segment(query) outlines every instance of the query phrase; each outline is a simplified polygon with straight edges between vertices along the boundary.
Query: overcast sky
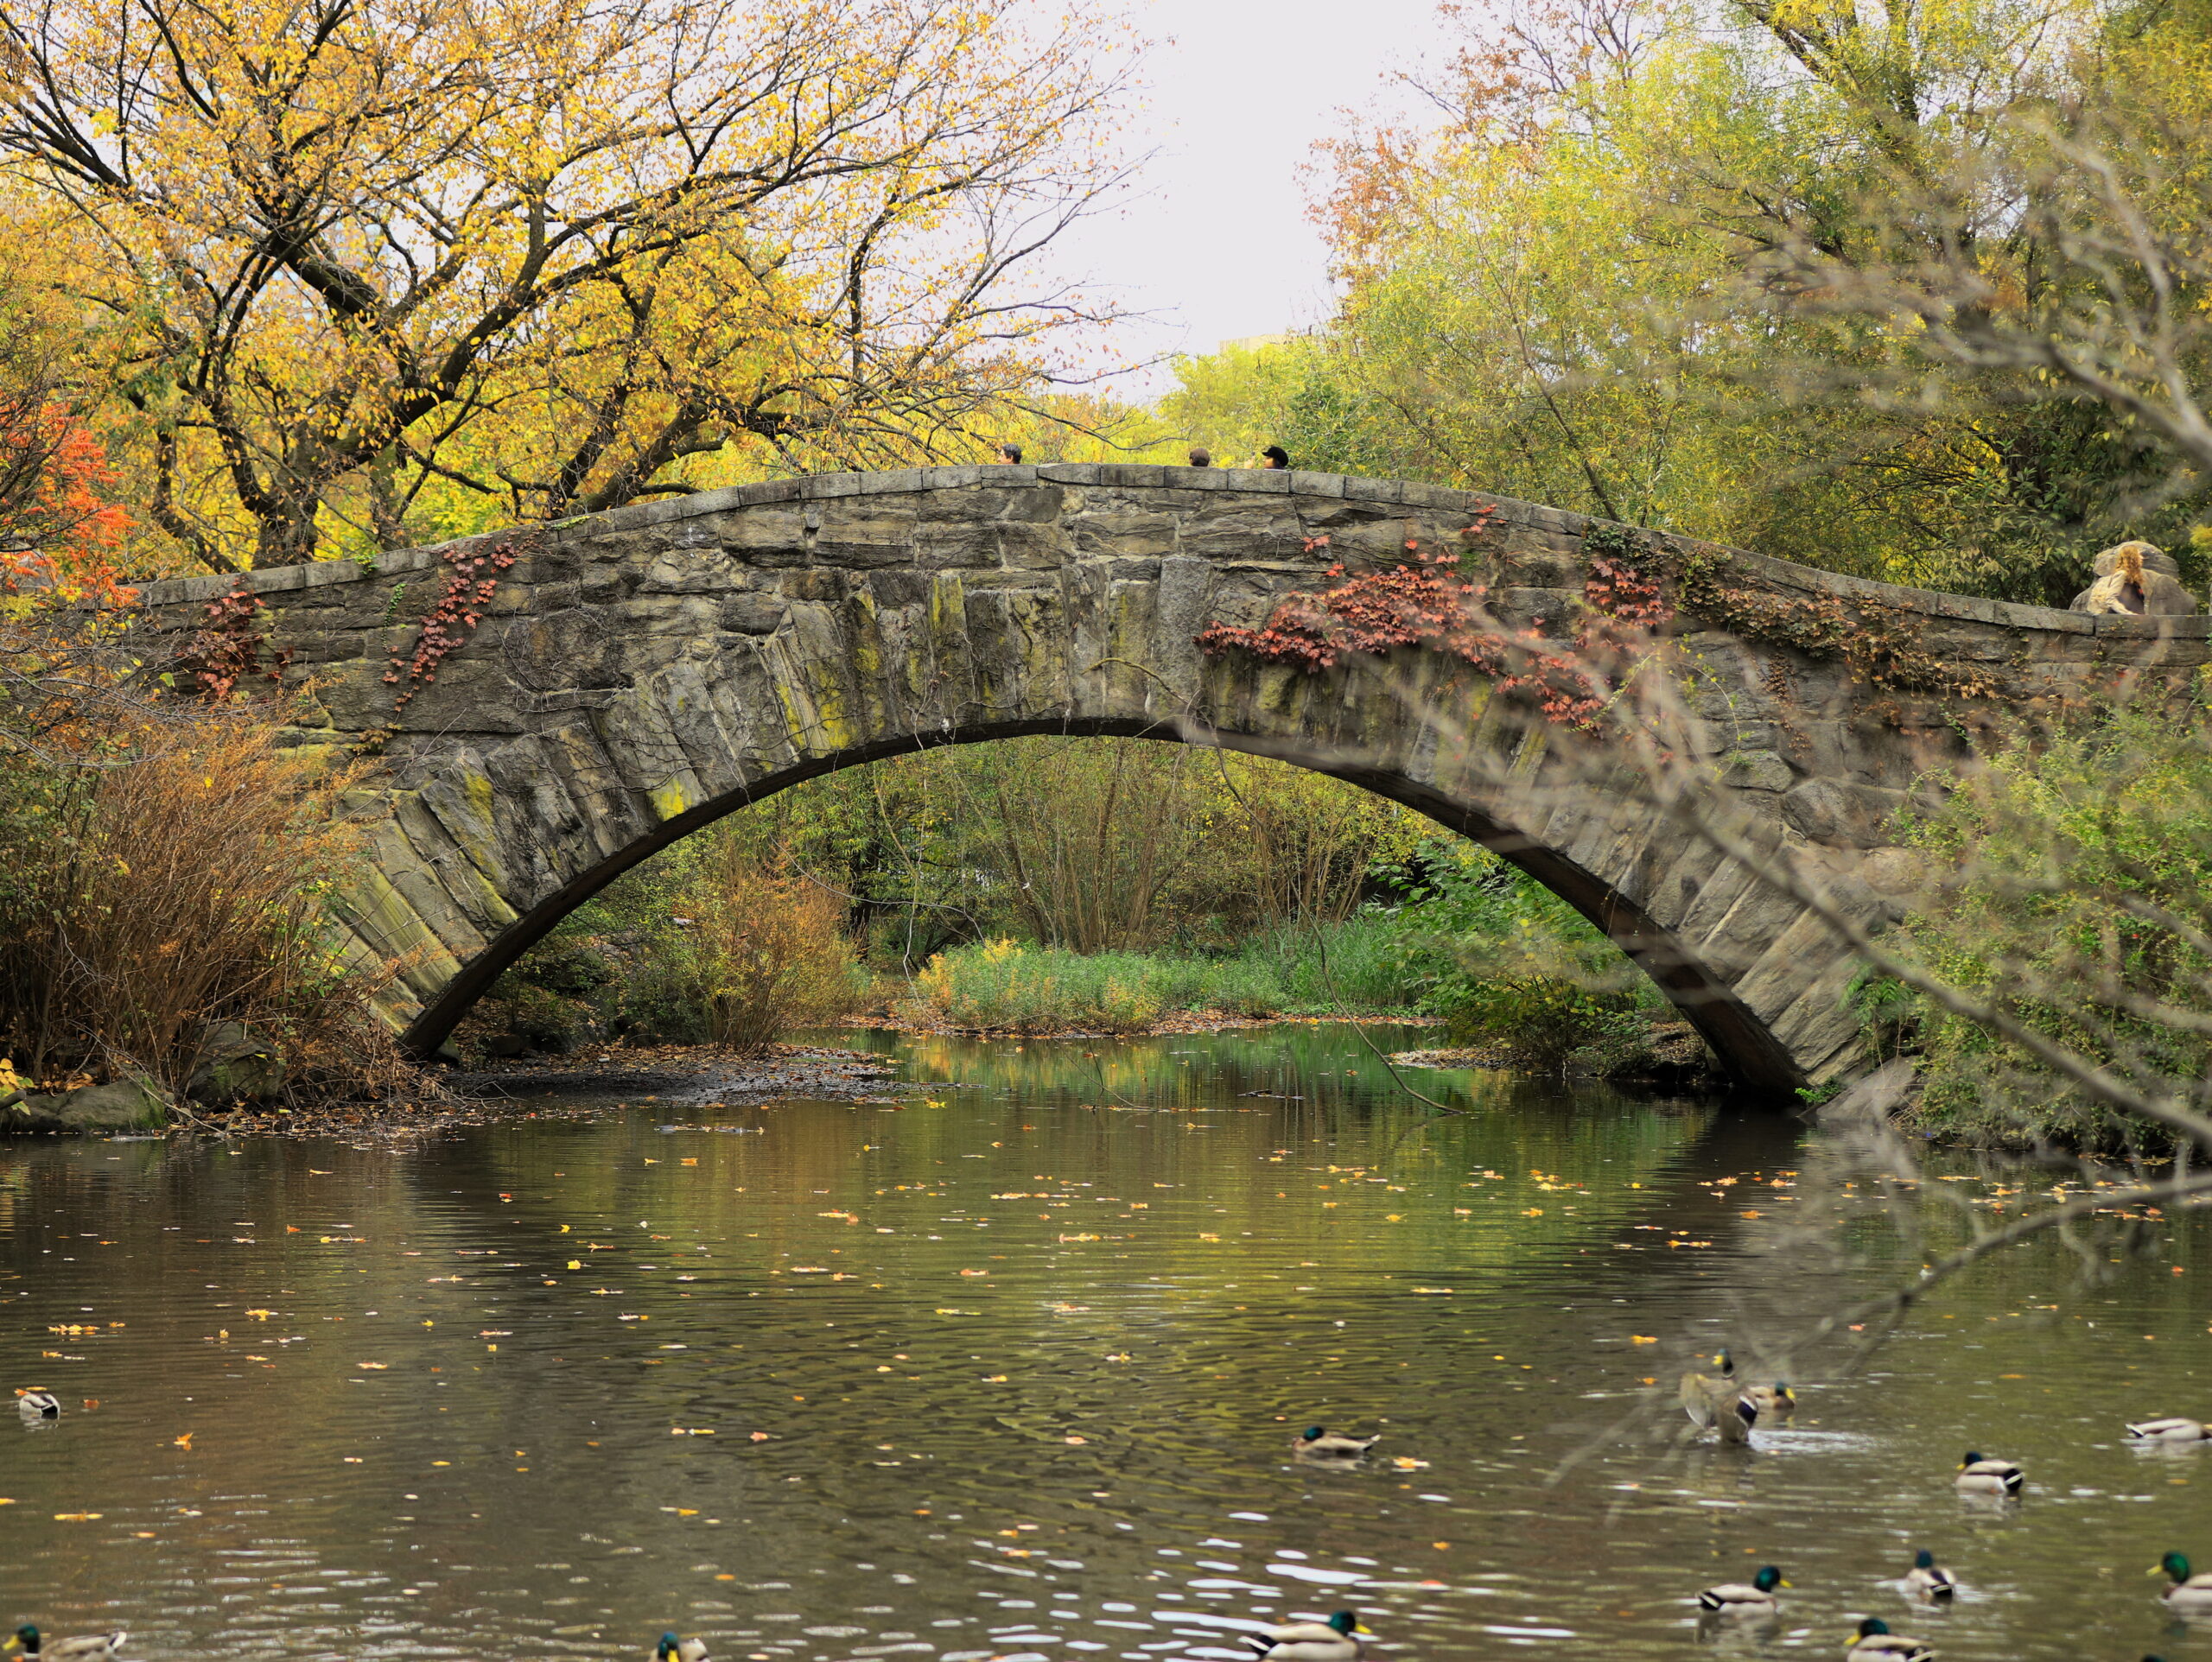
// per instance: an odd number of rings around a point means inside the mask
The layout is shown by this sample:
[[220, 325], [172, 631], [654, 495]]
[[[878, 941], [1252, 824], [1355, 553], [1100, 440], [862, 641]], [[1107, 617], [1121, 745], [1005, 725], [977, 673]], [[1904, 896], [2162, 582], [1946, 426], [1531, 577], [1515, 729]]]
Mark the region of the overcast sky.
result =
[[[1211, 352], [1221, 340], [1284, 331], [1318, 321], [1328, 310], [1325, 245], [1306, 215], [1308, 188], [1300, 177], [1315, 143], [1338, 130], [1344, 107], [1373, 108], [1389, 67], [1413, 62], [1436, 40], [1435, 0], [1154, 0], [1134, 9], [1140, 25], [1157, 43], [1147, 61], [1148, 107], [1142, 127], [1128, 135], [1132, 153], [1155, 150], [1123, 208], [1071, 231], [1060, 251], [1063, 263], [1159, 320], [1128, 331], [1126, 348], [1133, 357], [1173, 351]], [[1157, 390], [1157, 379], [1126, 387], [1135, 396]]]

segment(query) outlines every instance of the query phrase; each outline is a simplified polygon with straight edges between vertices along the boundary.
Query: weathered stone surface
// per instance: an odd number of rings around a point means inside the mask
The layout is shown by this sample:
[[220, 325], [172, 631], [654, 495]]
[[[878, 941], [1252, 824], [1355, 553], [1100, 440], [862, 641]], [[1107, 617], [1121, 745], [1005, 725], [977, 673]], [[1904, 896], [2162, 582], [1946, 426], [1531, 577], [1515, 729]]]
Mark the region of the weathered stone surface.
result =
[[[1198, 652], [1192, 638], [1211, 622], [1261, 625], [1287, 591], [1323, 587], [1334, 562], [1398, 562], [1407, 547], [1460, 549], [1502, 618], [1563, 634], [1582, 606], [1585, 520], [1560, 511], [1434, 486], [1284, 472], [1084, 465], [943, 468], [772, 482], [625, 509], [543, 533], [502, 580], [478, 631], [403, 708], [383, 676], [436, 591], [442, 550], [393, 550], [369, 573], [349, 561], [251, 574], [297, 678], [317, 685], [316, 743], [370, 743], [390, 769], [382, 790], [362, 797], [377, 864], [340, 897], [348, 961], [395, 966], [391, 1011], [429, 1050], [496, 974], [574, 906], [643, 857], [735, 808], [830, 769], [925, 745], [1054, 732], [1185, 739], [1281, 756], [1353, 780], [1488, 843], [1562, 895], [1637, 957], [1740, 1077], [1776, 1093], [1853, 1065], [1856, 1032], [1843, 995], [1852, 971], [1815, 917], [1691, 836], [1599, 788], [1568, 803], [1522, 788], [1549, 777], [1560, 750], [1481, 685], [1444, 690], [1437, 662], [1351, 663], [1325, 676]], [[1844, 665], [1684, 618], [1695, 753], [1721, 768], [1763, 848], [1817, 866], [1852, 916], [1878, 928], [1899, 916], [1922, 867], [1891, 840], [1891, 818], [1929, 772], [1963, 753], [1955, 716], [1854, 681]], [[1839, 597], [1885, 608], [1942, 656], [1993, 677], [2014, 705], [2101, 695], [2118, 671], [2184, 682], [2208, 661], [2206, 618], [2101, 618], [1902, 589], [1719, 549], [1745, 580], [1785, 597]], [[189, 631], [226, 576], [149, 585], [145, 629]], [[1511, 758], [1503, 789], [1489, 764]]]
[[200, 1058], [186, 1087], [187, 1098], [205, 1106], [226, 1107], [270, 1101], [282, 1091], [288, 1070], [281, 1053], [261, 1035], [237, 1022], [223, 1022], [212, 1024], [200, 1037]]
[[57, 1094], [23, 1095], [11, 1108], [0, 1112], [0, 1129], [85, 1134], [154, 1130], [168, 1123], [169, 1103], [160, 1093], [141, 1081], [125, 1076], [99, 1086], [91, 1086]]

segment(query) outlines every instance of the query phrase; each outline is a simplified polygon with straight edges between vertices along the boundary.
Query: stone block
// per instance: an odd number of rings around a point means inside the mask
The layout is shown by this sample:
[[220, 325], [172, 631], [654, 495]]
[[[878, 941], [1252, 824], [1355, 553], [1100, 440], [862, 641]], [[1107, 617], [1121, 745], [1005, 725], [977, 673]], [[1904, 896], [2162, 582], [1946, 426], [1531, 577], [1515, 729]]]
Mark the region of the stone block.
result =
[[1772, 750], [1736, 750], [1719, 758], [1722, 783], [1731, 788], [1771, 792], [1789, 790], [1796, 777], [1788, 762]]
[[99, 1135], [158, 1130], [168, 1124], [171, 1109], [168, 1098], [151, 1082], [127, 1075], [104, 1084], [54, 1094], [22, 1095], [10, 1107], [0, 1109], [0, 1132], [14, 1130], [58, 1132], [67, 1134]]
[[1819, 777], [1808, 780], [1790, 790], [1783, 799], [1783, 814], [1789, 824], [1814, 842], [1870, 849], [1892, 841], [1890, 828], [1893, 817], [1908, 802], [1904, 791]]
[[917, 529], [913, 538], [912, 564], [919, 570], [995, 568], [1001, 562], [998, 527], [994, 523], [979, 524], [925, 524]]

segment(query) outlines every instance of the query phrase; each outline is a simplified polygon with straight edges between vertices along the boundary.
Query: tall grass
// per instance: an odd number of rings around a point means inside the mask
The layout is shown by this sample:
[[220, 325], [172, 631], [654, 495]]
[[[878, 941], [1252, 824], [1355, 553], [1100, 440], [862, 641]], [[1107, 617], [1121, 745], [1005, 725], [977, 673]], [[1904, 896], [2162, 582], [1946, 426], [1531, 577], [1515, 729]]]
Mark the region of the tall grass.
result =
[[1205, 1012], [1252, 1018], [1294, 1014], [1404, 1013], [1416, 992], [1391, 919], [1364, 914], [1339, 925], [1265, 931], [1232, 955], [1205, 959], [1120, 951], [1084, 955], [1003, 940], [950, 949], [938, 955], [913, 982], [918, 1012], [950, 1026], [1013, 1032], [1085, 1031], [1122, 1033], [1146, 1031], [1169, 1012]]

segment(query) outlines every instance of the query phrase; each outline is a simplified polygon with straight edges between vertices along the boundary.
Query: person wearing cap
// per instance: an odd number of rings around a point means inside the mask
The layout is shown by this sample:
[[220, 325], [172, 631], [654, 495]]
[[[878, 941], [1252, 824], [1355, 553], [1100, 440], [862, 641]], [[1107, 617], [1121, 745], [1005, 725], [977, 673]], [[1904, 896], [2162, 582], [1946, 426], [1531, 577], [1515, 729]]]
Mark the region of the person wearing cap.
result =
[[1270, 445], [1262, 451], [1262, 466], [1269, 470], [1287, 470], [1289, 466], [1289, 458], [1286, 450], [1279, 445]]

